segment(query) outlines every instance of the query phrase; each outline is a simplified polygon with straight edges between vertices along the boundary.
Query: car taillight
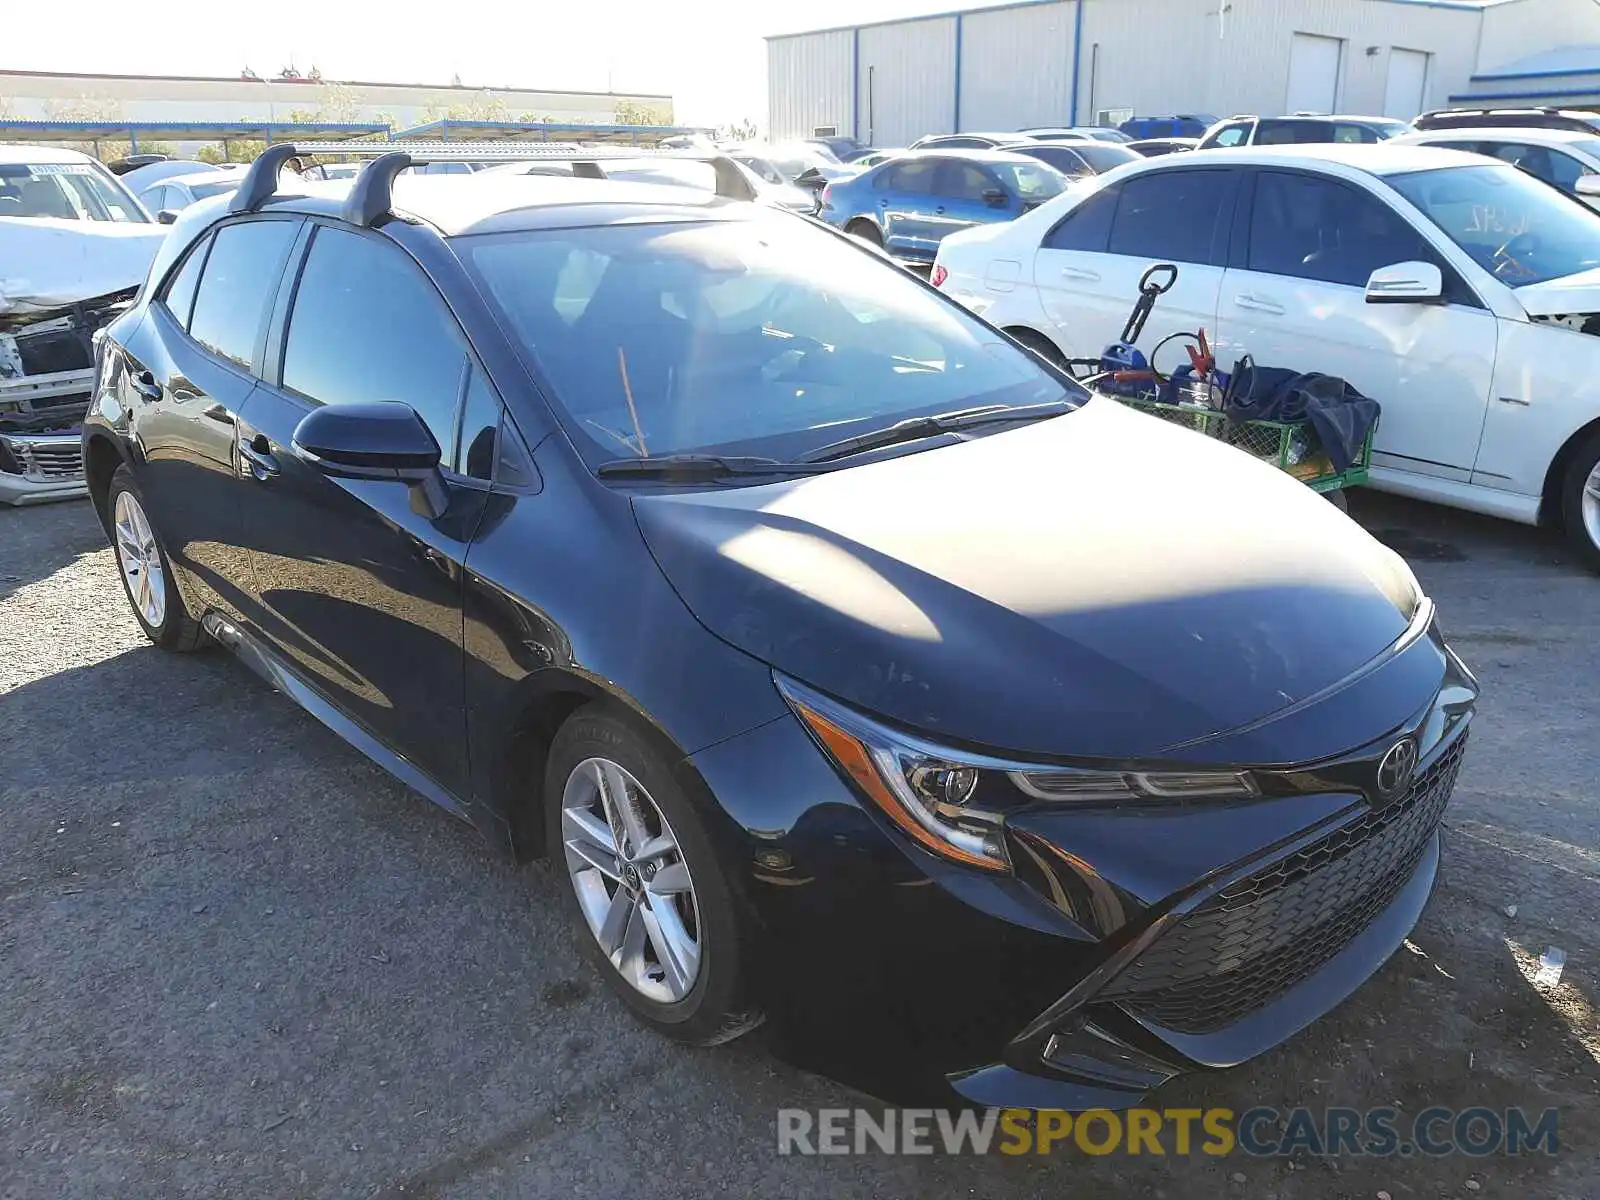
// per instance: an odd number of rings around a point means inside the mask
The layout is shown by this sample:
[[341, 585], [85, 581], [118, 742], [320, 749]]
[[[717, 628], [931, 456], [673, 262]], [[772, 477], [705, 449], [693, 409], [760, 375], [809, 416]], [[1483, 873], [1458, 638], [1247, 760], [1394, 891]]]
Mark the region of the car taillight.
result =
[[942, 286], [943, 282], [947, 279], [948, 273], [945, 267], [941, 264], [936, 263], [932, 269], [930, 277], [930, 281], [933, 286], [937, 288]]

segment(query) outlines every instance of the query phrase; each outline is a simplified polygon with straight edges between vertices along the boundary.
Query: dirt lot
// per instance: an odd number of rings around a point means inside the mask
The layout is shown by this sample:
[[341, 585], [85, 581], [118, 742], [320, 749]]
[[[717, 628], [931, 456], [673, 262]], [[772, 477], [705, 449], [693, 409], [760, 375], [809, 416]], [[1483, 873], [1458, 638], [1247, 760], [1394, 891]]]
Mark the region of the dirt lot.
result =
[[[873, 1103], [775, 1060], [758, 1035], [710, 1052], [680, 1050], [639, 1031], [580, 964], [554, 904], [561, 881], [540, 865], [516, 870], [493, 861], [472, 831], [397, 785], [221, 652], [169, 658], [141, 641], [87, 505], [0, 511], [0, 1189], [4, 1197], [701, 1195], [1273, 1197], [1600, 1197], [1600, 1022], [1594, 1008], [1600, 947], [1600, 737], [1600, 581], [1568, 562], [1553, 537], [1418, 505], [1361, 496], [1356, 515], [1414, 562], [1456, 644], [1485, 685], [1481, 715], [1447, 825], [1444, 879], [1413, 939], [1357, 997], [1284, 1048], [1231, 1073], [1179, 1080], [1156, 1097], [1165, 1106], [1490, 1106], [1559, 1107], [1561, 1150], [1556, 1156], [1285, 1160], [1187, 1158], [779, 1158], [775, 1111]], [[1568, 954], [1560, 986], [1536, 988], [1528, 962], [1553, 944]]]

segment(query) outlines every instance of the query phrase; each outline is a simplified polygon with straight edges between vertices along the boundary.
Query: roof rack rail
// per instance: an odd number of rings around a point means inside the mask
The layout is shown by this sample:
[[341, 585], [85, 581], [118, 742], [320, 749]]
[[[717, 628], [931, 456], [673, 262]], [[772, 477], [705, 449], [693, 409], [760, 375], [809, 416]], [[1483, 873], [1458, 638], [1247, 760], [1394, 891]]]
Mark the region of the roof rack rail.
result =
[[436, 162], [511, 162], [560, 161], [574, 164], [574, 174], [591, 178], [606, 178], [600, 163], [622, 160], [655, 159], [702, 162], [714, 168], [717, 196], [750, 202], [758, 196], [747, 170], [724, 153], [688, 149], [600, 148], [507, 142], [385, 142], [299, 142], [270, 144], [255, 161], [228, 205], [231, 212], [255, 212], [277, 192], [281, 170], [290, 160], [305, 155], [372, 156], [373, 160], [358, 174], [345, 207], [344, 218], [354, 225], [372, 226], [391, 213], [393, 180], [408, 167]]

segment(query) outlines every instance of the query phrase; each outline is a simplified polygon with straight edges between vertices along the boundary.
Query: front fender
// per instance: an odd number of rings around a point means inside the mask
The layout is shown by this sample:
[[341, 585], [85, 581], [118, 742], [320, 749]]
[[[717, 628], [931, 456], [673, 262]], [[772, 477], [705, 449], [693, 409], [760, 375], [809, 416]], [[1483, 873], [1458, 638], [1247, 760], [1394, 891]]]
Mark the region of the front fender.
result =
[[1541, 495], [1553, 459], [1571, 438], [1600, 417], [1600, 337], [1559, 325], [1501, 319], [1495, 372], [1472, 483], [1535, 497]]

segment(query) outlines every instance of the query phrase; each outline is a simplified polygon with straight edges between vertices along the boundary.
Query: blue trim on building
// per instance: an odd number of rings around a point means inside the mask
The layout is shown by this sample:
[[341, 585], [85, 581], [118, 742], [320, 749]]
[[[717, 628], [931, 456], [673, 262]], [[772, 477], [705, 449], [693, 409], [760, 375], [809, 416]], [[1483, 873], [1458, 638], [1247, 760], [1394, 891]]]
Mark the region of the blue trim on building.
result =
[[955, 18], [954, 35], [955, 39], [954, 52], [954, 78], [953, 117], [952, 132], [959, 133], [961, 129], [961, 108], [963, 25], [963, 13], [957, 12]]
[[1079, 94], [1084, 5], [1084, 0], [1074, 0], [1075, 4], [1073, 58], [1069, 126], [1076, 127], [1078, 123], [1079, 103]]
[[860, 125], [860, 27], [852, 29], [852, 137], [859, 141], [861, 136]]
[[1600, 97], [1600, 79], [1594, 86], [1589, 88], [1497, 93], [1471, 93], [1453, 94], [1448, 97], [1448, 102], [1491, 102], [1513, 100], [1548, 100], [1562, 98]]
[[1473, 84], [1508, 80], [1524, 80], [1600, 74], [1600, 61], [1596, 61], [1593, 65], [1554, 69], [1527, 71], [1489, 72], [1473, 75], [1470, 80]]

